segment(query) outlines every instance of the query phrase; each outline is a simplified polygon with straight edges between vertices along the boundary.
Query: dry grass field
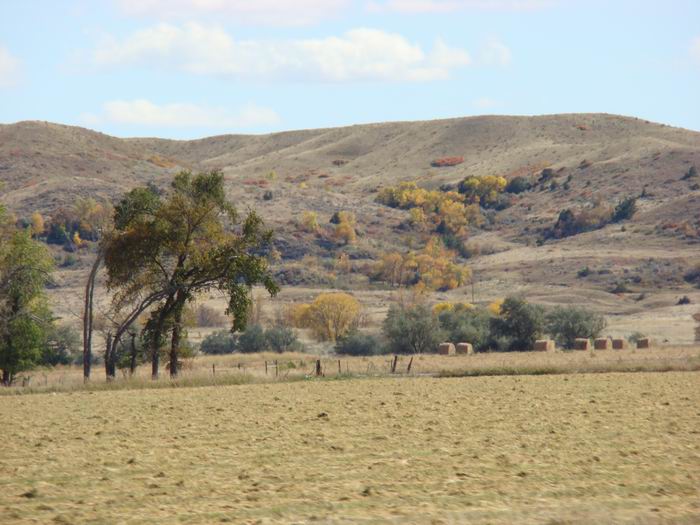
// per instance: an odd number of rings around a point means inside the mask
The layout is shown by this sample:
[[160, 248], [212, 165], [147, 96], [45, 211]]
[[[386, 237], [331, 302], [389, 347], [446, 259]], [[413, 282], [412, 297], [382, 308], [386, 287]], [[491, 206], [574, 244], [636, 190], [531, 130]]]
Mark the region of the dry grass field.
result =
[[472, 355], [443, 356], [435, 354], [405, 355], [397, 356], [396, 370], [391, 372], [393, 355], [362, 357], [265, 352], [252, 354], [206, 355], [201, 354], [185, 361], [179, 377], [172, 381], [164, 369], [158, 382], [150, 379], [150, 363], [139, 367], [132, 378], [124, 371], [113, 383], [105, 383], [104, 368], [95, 365], [90, 384], [83, 384], [82, 366], [60, 366], [48, 369], [40, 369], [22, 374], [14, 386], [0, 389], [0, 397], [8, 395], [85, 390], [118, 390], [205, 386], [298, 381], [315, 377], [317, 360], [321, 361], [323, 375], [326, 379], [377, 378], [394, 376], [411, 377], [456, 377], [479, 376], [580, 374], [619, 372], [639, 372], [700, 371], [700, 346], [658, 346], [651, 349], [540, 352], [480, 353]]
[[0, 523], [445, 523], [697, 523], [700, 519], [700, 372], [657, 373], [501, 377], [380, 379], [273, 383], [189, 389], [64, 393], [0, 398], [0, 410], [6, 423], [0, 460]]

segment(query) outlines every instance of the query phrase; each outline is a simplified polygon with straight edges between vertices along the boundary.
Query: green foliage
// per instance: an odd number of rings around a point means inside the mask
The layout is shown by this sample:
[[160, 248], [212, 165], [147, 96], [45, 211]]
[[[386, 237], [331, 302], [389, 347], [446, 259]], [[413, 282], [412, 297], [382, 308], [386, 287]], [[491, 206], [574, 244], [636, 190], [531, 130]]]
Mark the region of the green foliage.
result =
[[515, 351], [531, 350], [534, 346], [535, 341], [542, 336], [545, 326], [545, 315], [542, 307], [529, 304], [523, 299], [512, 297], [505, 299], [500, 308], [500, 316], [490, 319], [490, 330], [492, 338], [500, 344], [494, 345], [504, 350]]
[[64, 245], [70, 242], [70, 234], [68, 233], [63, 225], [57, 224], [52, 222], [49, 227], [49, 230], [46, 239], [47, 244]]
[[280, 353], [296, 349], [300, 346], [295, 333], [291, 328], [283, 326], [276, 326], [270, 328], [265, 331], [265, 338], [267, 347], [273, 351]]
[[392, 305], [383, 324], [383, 332], [387, 340], [390, 353], [433, 353], [437, 351], [439, 344], [444, 340], [444, 334], [436, 317], [426, 305], [419, 305], [408, 307], [403, 307]]
[[577, 272], [577, 276], [580, 278], [584, 278], [589, 276], [591, 273], [591, 271], [589, 267], [587, 266]]
[[203, 353], [216, 355], [223, 354], [229, 354], [235, 352], [237, 340], [233, 334], [225, 330], [221, 330], [212, 333], [204, 338], [200, 346], [200, 349]]
[[238, 350], [243, 353], [253, 353], [265, 351], [268, 347], [268, 342], [263, 329], [260, 325], [252, 325], [247, 327], [245, 331], [238, 337]]
[[633, 332], [628, 338], [628, 340], [631, 344], [636, 345], [638, 341], [647, 337], [644, 333], [638, 332]]
[[354, 356], [366, 356], [377, 355], [383, 353], [383, 349], [382, 345], [378, 339], [371, 335], [353, 331], [344, 337], [338, 340], [335, 347], [335, 352], [338, 354]]
[[8, 239], [0, 245], [0, 367], [3, 371], [3, 383], [10, 384], [17, 373], [32, 368], [40, 362], [43, 348], [47, 338], [47, 332], [51, 325], [52, 317], [45, 298], [44, 289], [50, 278], [50, 274], [53, 269], [53, 260], [45, 246], [32, 239], [29, 231], [18, 231], [9, 235]]
[[46, 336], [46, 342], [43, 349], [40, 363], [48, 366], [65, 365], [82, 362], [82, 343], [80, 335], [75, 329], [69, 326], [51, 326]]
[[154, 305], [146, 330], [154, 335], [149, 338], [154, 349], [162, 345], [162, 337], [170, 329], [174, 342], [171, 353], [177, 353], [177, 344], [183, 324], [182, 315], [185, 304], [195, 298], [198, 293], [207, 293], [214, 290], [224, 293], [228, 299], [227, 313], [233, 317], [233, 330], [244, 330], [252, 300], [251, 295], [252, 285], [261, 284], [273, 295], [278, 289], [269, 270], [265, 254], [270, 251], [272, 233], [264, 228], [261, 218], [252, 211], [241, 220], [232, 204], [226, 200], [222, 173], [217, 171], [195, 175], [184, 171], [175, 176], [170, 192], [162, 196], [147, 188], [137, 188], [125, 196], [115, 209], [115, 230], [106, 244], [105, 263], [108, 273], [108, 286], [117, 291], [117, 302], [133, 302], [146, 296]]
[[518, 194], [528, 191], [532, 188], [532, 185], [528, 179], [522, 176], [517, 176], [510, 180], [505, 188], [505, 193]]
[[465, 342], [471, 343], [476, 351], [484, 351], [488, 350], [490, 343], [490, 321], [492, 316], [488, 310], [483, 308], [462, 308], [458, 306], [454, 309], [441, 312], [438, 316], [441, 328], [447, 334], [446, 339], [454, 343]]
[[637, 197], [628, 197], [623, 200], [617, 204], [615, 208], [611, 218], [612, 222], [617, 223], [622, 221], [631, 219], [635, 214], [637, 209], [636, 205]]
[[607, 325], [606, 321], [604, 317], [600, 315], [583, 308], [573, 307], [557, 307], [548, 313], [546, 319], [547, 332], [556, 340], [558, 344], [566, 348], [573, 348], [575, 338], [585, 338], [592, 339], [598, 337]]

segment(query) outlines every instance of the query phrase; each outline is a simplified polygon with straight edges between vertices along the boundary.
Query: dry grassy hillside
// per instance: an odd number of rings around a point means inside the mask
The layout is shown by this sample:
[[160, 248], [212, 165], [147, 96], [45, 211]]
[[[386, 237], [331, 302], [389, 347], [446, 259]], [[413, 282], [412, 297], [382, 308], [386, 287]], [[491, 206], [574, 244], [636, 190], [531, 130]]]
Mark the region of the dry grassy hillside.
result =
[[[693, 303], [700, 302], [700, 295], [682, 276], [700, 260], [700, 180], [680, 180], [692, 165], [700, 166], [700, 133], [631, 118], [601, 114], [573, 114], [535, 117], [487, 116], [423, 122], [387, 123], [256, 136], [228, 135], [189, 141], [150, 139], [120, 139], [80, 128], [35, 122], [0, 126], [0, 179], [5, 183], [0, 201], [25, 217], [36, 209], [48, 214], [82, 195], [113, 200], [130, 187], [150, 181], [163, 186], [177, 169], [223, 169], [230, 194], [240, 208], [254, 207], [278, 230], [278, 247], [289, 265], [300, 264], [301, 257], [311, 255], [330, 262], [344, 250], [357, 265], [369, 263], [384, 251], [420, 244], [421, 240], [402, 227], [408, 212], [375, 203], [377, 189], [409, 179], [430, 188], [456, 183], [470, 175], [537, 176], [543, 168], [552, 168], [556, 185], [516, 195], [507, 209], [489, 213], [486, 225], [472, 231], [470, 242], [481, 254], [468, 260], [476, 274], [476, 301], [485, 301], [517, 290], [544, 304], [586, 303], [611, 316], [612, 324], [627, 332], [652, 324], [657, 333], [674, 342], [692, 341], [691, 313], [697, 306], [675, 306], [680, 295], [689, 295]], [[639, 210], [631, 221], [539, 245], [542, 229], [555, 223], [561, 209], [591, 206], [600, 201], [613, 205], [624, 197], [642, 194], [647, 196], [638, 202]], [[305, 210], [316, 210], [323, 225], [336, 210], [354, 210], [358, 220], [358, 243], [350, 249], [331, 246], [325, 240], [300, 232], [296, 222]], [[362, 280], [334, 281], [332, 271], [309, 277], [307, 259], [300, 279], [306, 284], [365, 287]], [[464, 163], [448, 168], [431, 168], [431, 160], [447, 156], [464, 156]], [[64, 273], [64, 287], [79, 283], [82, 268]], [[472, 290], [461, 289], [440, 295], [445, 298], [463, 297]], [[619, 281], [626, 283], [629, 293], [609, 293]], [[270, 201], [262, 198], [266, 191], [273, 192]], [[589, 269], [585, 278], [578, 275], [583, 268]]]

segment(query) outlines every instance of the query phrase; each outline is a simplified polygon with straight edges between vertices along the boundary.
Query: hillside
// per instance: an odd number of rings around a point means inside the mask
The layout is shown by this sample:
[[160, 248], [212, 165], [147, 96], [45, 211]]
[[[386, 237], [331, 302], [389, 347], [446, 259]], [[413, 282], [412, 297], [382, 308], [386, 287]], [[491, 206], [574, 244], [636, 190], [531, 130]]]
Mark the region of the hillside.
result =
[[[700, 166], [700, 133], [631, 118], [602, 114], [573, 114], [535, 117], [487, 116], [423, 122], [386, 123], [255, 136], [227, 135], [189, 141], [150, 139], [119, 139], [85, 129], [38, 122], [26, 122], [0, 126], [0, 179], [5, 183], [0, 200], [21, 217], [38, 210], [47, 215], [83, 196], [113, 200], [131, 187], [151, 181], [162, 187], [179, 169], [221, 169], [225, 173], [229, 194], [241, 209], [254, 206], [278, 232], [278, 249], [290, 265], [309, 254], [331, 261], [343, 250], [358, 264], [369, 264], [384, 252], [420, 243], [420, 237], [403, 229], [408, 213], [375, 203], [378, 189], [405, 181], [416, 181], [427, 189], [457, 183], [467, 176], [501, 175], [510, 180], [516, 176], [536, 177], [545, 167], [553, 170], [555, 184], [521, 193], [503, 211], [488, 211], [486, 225], [471, 231], [469, 243], [481, 253], [468, 261], [476, 274], [476, 301], [482, 301], [520, 290], [541, 303], [587, 303], [611, 316], [621, 315], [618, 325], [630, 333], [653, 317], [660, 333], [674, 342], [687, 342], [693, 337], [689, 314], [696, 306], [674, 306], [679, 296], [688, 294], [696, 304], [700, 296], [682, 277], [700, 258], [700, 191], [697, 179], [680, 180], [692, 165]], [[542, 229], [553, 225], [563, 209], [588, 207], [600, 202], [612, 204], [644, 192], [633, 220], [542, 244]], [[355, 247], [340, 249], [301, 231], [296, 224], [304, 210], [317, 211], [320, 223], [327, 223], [334, 211], [351, 210], [357, 215], [359, 240]], [[334, 285], [333, 279], [310, 274], [306, 267], [288, 282], [306, 285]], [[447, 156], [464, 156], [464, 162], [454, 167], [433, 168], [430, 161]], [[630, 293], [612, 294], [611, 289], [619, 282], [627, 283]], [[471, 294], [471, 290], [461, 289], [437, 295], [447, 298]], [[342, 284], [366, 289], [362, 280], [356, 279]], [[77, 269], [65, 285], [80, 281]], [[270, 201], [262, 198], [266, 191], [273, 192]]]

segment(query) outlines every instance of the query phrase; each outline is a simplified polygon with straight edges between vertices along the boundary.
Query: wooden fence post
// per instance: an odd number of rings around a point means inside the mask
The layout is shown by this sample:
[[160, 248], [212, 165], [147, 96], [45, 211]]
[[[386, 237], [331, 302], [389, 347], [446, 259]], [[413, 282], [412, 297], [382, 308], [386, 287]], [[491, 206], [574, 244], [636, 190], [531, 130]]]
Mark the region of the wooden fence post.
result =
[[278, 371], [279, 373], [278, 366], [278, 360], [276, 360], [274, 361], [275, 367], [275, 377], [278, 377]]
[[215, 364], [212, 364], [212, 373], [214, 377], [216, 373]]
[[413, 357], [412, 355], [411, 357], [409, 363], [407, 367], [407, 373], [410, 373], [412, 365]]
[[265, 373], [267, 376], [268, 372], [268, 364], [266, 360], [265, 361]]
[[398, 359], [398, 355], [394, 355], [394, 357], [391, 366], [391, 372], [392, 374], [396, 372], [396, 370]]
[[342, 361], [338, 360], [338, 374], [341, 375], [342, 373], [341, 362]]
[[321, 376], [322, 374], [322, 370], [321, 361], [319, 358], [316, 362], [316, 368], [315, 372], [316, 376]]

